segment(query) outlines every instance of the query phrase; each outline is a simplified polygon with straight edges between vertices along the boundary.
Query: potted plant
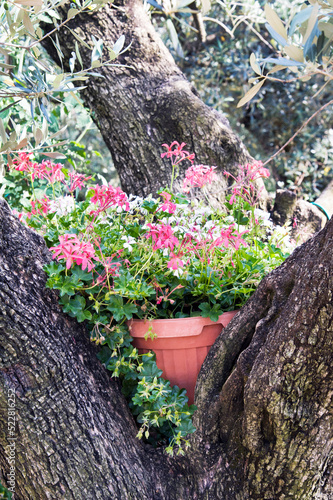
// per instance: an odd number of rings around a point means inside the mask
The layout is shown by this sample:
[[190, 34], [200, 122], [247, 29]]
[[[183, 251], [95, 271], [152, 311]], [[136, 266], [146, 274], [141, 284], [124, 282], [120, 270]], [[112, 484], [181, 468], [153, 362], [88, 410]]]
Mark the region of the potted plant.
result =
[[134, 339], [133, 345], [138, 348], [139, 353], [146, 353], [152, 350], [155, 354], [157, 366], [162, 370], [163, 377], [170, 380], [171, 384], [186, 388], [190, 405], [194, 403], [194, 392], [197, 378], [202, 365], [211, 347], [224, 328], [231, 320], [237, 311], [231, 311], [221, 314], [216, 321], [200, 316], [181, 318], [146, 320], [133, 319], [128, 322], [130, 332]]
[[[163, 371], [175, 383], [174, 373], [182, 363], [172, 360], [171, 372], [162, 359], [157, 342], [161, 340], [157, 322], [168, 320], [174, 335], [172, 343], [185, 341], [185, 347], [190, 347], [204, 333], [208, 335], [207, 345], [197, 346], [201, 353], [188, 386], [192, 403], [195, 381], [201, 364], [209, 348], [236, 310], [244, 304], [265, 274], [281, 263], [289, 253], [287, 231], [273, 230], [266, 214], [256, 208], [260, 194], [255, 181], [260, 177], [267, 177], [270, 173], [258, 162], [242, 166], [226, 199], [225, 206], [219, 210], [190, 200], [187, 195], [191, 189], [205, 189], [205, 185], [214, 181], [216, 167], [193, 165], [194, 155], [184, 150], [185, 144], [173, 142], [162, 155], [172, 159], [172, 178], [170, 187], [144, 199], [127, 195], [119, 188], [106, 184], [89, 186], [84, 201], [78, 201], [74, 196], [91, 179], [49, 161], [35, 162], [28, 153], [20, 153], [9, 174], [8, 183], [10, 188], [11, 176], [26, 175], [31, 185], [29, 207], [16, 207], [18, 217], [43, 235], [53, 255], [53, 261], [45, 268], [49, 276], [47, 286], [59, 291], [60, 300], [65, 312], [81, 321], [86, 321], [93, 341], [103, 346], [99, 356], [105, 366], [122, 379], [123, 390], [141, 426], [138, 435], [148, 437], [152, 426], [169, 438], [168, 452], [176, 444], [180, 445], [194, 429], [190, 419], [195, 407], [188, 407], [185, 391], [160, 377]], [[183, 193], [173, 193], [173, 185], [179, 164], [184, 161], [190, 162], [183, 184]], [[177, 319], [184, 323], [178, 331], [174, 325]], [[17, 201], [14, 191], [10, 191], [9, 201]], [[157, 366], [151, 349], [157, 351]], [[129, 329], [136, 338], [133, 344]], [[137, 330], [139, 319], [144, 323]]]

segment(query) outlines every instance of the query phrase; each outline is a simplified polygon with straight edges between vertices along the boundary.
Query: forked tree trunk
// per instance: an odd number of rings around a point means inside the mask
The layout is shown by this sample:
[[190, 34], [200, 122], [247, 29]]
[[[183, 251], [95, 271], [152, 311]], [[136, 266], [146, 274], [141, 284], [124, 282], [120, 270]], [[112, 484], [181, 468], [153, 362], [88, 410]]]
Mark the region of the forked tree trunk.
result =
[[83, 327], [61, 312], [55, 293], [44, 288], [46, 277], [41, 267], [51, 259], [42, 239], [12, 216], [6, 203], [2, 199], [0, 206], [0, 461], [2, 477], [8, 479], [9, 465], [7, 459], [11, 443], [8, 425], [8, 393], [15, 393], [15, 463], [17, 500], [71, 499], [136, 500], [183, 500], [187, 499], [236, 500], [329, 499], [333, 497], [332, 472], [333, 430], [332, 403], [333, 384], [332, 355], [333, 222], [295, 251], [287, 261], [263, 280], [257, 291], [223, 332], [210, 352], [199, 376], [196, 393], [197, 412], [194, 419], [197, 430], [191, 439], [191, 447], [184, 457], [169, 457], [136, 439], [136, 429], [118, 384], [100, 365]]
[[[124, 67], [107, 67], [95, 69], [105, 78], [91, 77], [88, 82], [77, 82], [88, 86], [81, 94], [85, 104], [92, 111], [92, 116], [103, 136], [105, 142], [110, 150], [124, 190], [137, 195], [147, 195], [171, 183], [171, 164], [169, 159], [160, 156], [165, 149], [161, 144], [176, 141], [188, 143], [186, 149], [196, 154], [196, 163], [219, 167], [220, 183], [215, 185], [214, 194], [217, 199], [221, 198], [226, 182], [222, 172], [226, 169], [235, 173], [239, 164], [249, 161], [251, 157], [240, 140], [231, 129], [227, 119], [221, 114], [205, 105], [199, 98], [196, 91], [179, 69], [150, 22], [141, 0], [118, 0], [97, 12], [78, 16], [69, 22], [69, 28], [91, 46], [91, 36], [104, 41], [104, 61], [108, 56], [108, 51], [121, 35], [125, 35], [125, 45], [131, 44], [130, 48], [115, 61]], [[75, 38], [68, 29], [64, 28], [57, 33], [64, 57], [63, 63], [68, 66], [68, 62], [74, 49]], [[84, 67], [89, 69], [91, 53], [85, 46], [79, 45]], [[50, 39], [45, 39], [45, 47], [57, 61], [57, 53]], [[68, 5], [61, 12], [65, 19]]]

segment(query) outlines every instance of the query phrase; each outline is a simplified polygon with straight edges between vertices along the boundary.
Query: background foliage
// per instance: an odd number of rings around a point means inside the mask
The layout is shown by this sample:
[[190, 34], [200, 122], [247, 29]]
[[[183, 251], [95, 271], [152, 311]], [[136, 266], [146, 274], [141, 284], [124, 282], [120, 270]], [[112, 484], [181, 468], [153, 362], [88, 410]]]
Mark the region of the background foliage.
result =
[[[317, 97], [313, 98], [321, 84], [320, 75], [306, 82], [295, 79], [287, 84], [272, 82], [263, 86], [257, 95], [243, 107], [238, 108], [237, 103], [249, 88], [248, 79], [254, 75], [248, 60], [252, 52], [258, 60], [273, 55], [279, 48], [279, 44], [272, 38], [265, 25], [264, 0], [215, 0], [212, 4], [207, 0], [197, 3], [184, 0], [170, 0], [159, 3], [154, 0], [144, 4], [156, 27], [181, 68], [193, 83], [204, 102], [225, 114], [229, 120], [233, 129], [240, 135], [252, 155], [257, 159], [265, 160], [288, 140], [302, 123], [327, 101], [332, 91], [331, 82]], [[58, 141], [67, 143], [57, 146], [57, 151], [65, 153], [73, 165], [81, 171], [93, 171], [118, 184], [117, 175], [112, 165], [111, 156], [90, 116], [81, 104], [70, 77], [77, 76], [73, 74], [67, 76], [68, 83], [61, 92], [40, 100], [48, 110], [48, 121], [40, 106], [35, 106], [33, 119], [30, 112], [31, 101], [8, 96], [8, 92], [0, 92], [0, 115], [8, 137], [16, 130], [18, 137], [24, 128], [33, 134], [37, 128], [45, 132], [48, 124], [49, 136], [68, 126], [54, 141], [42, 141], [40, 146]], [[320, 113], [286, 149], [269, 164], [273, 176], [268, 187], [272, 192], [277, 188], [287, 187], [307, 199], [314, 200], [333, 176], [333, 112], [331, 107]], [[8, 74], [22, 80], [22, 74], [28, 74], [33, 81], [38, 83], [38, 72], [43, 73], [37, 62], [41, 60], [49, 67], [54, 66], [38, 44], [39, 56], [31, 51], [11, 50], [10, 55], [2, 49], [0, 56], [1, 85], [8, 88]], [[284, 22], [308, 3], [303, 0], [284, 0], [270, 4]], [[9, 13], [12, 17], [12, 26], [18, 19], [18, 8], [4, 2], [0, 8], [1, 26], [10, 26]], [[29, 25], [25, 18], [25, 26], [12, 35], [11, 42], [27, 44], [32, 35], [27, 30]], [[205, 43], [200, 42], [193, 13], [201, 10], [203, 23], [206, 33]], [[98, 67], [103, 47], [101, 41], [92, 40], [92, 64]], [[76, 0], [73, 4], [77, 9], [103, 5], [102, 1], [96, 2]], [[49, 13], [39, 14], [42, 21], [58, 23], [56, 11], [48, 9]], [[52, 87], [52, 79], [46, 73], [46, 87]], [[79, 58], [79, 42], [75, 49], [75, 59]], [[2, 34], [0, 44], [6, 40]], [[54, 74], [61, 74], [61, 67]]]
[[[205, 23], [207, 38], [205, 44], [200, 44], [189, 14], [181, 12], [173, 15], [173, 22], [178, 28], [178, 39], [183, 51], [183, 58], [165, 26], [165, 16], [158, 15], [155, 21], [157, 28], [182, 69], [197, 89], [203, 101], [226, 115], [232, 127], [241, 137], [252, 155], [257, 159], [265, 160], [284, 144], [305, 121], [330, 98], [332, 91], [332, 81], [319, 96], [313, 97], [323, 83], [322, 77], [318, 76], [308, 81], [295, 80], [286, 84], [278, 82], [270, 82], [264, 86], [254, 98], [243, 107], [237, 109], [237, 103], [249, 88], [248, 79], [254, 75], [249, 62], [251, 53], [255, 54], [257, 59], [263, 59], [276, 53], [279, 47], [265, 27], [266, 19], [263, 8], [267, 2], [263, 0], [240, 1], [216, 0], [212, 5], [209, 14], [210, 20]], [[270, 163], [274, 181], [268, 186], [272, 190], [287, 187], [306, 199], [314, 200], [333, 177], [333, 111], [332, 106], [319, 114], [286, 149]], [[308, 3], [301, 0], [284, 0], [270, 4], [285, 22]], [[288, 78], [293, 78], [293, 73], [289, 72]], [[332, 25], [332, 16], [328, 23]]]

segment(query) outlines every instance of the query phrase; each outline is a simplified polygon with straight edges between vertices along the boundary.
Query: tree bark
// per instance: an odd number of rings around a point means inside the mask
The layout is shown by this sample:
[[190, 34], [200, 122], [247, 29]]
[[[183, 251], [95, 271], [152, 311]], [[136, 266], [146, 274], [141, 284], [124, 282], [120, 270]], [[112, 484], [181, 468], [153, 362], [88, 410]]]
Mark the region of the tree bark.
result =
[[199, 376], [196, 391], [197, 410], [194, 419], [197, 430], [191, 439], [191, 447], [184, 457], [171, 457], [136, 439], [136, 428], [117, 382], [108, 375], [98, 361], [84, 329], [60, 310], [56, 294], [44, 288], [46, 277], [41, 267], [50, 260], [50, 255], [41, 237], [22, 225], [12, 215], [5, 201], [0, 201], [0, 416], [0, 467], [5, 485], [8, 479], [9, 428], [8, 423], [8, 392], [15, 391], [15, 415], [17, 423], [15, 434], [16, 500], [28, 500], [94, 498], [98, 499], [177, 500], [189, 498], [230, 500], [331, 499], [333, 494], [332, 472], [333, 426], [332, 408], [333, 376], [331, 357], [333, 345], [333, 308], [332, 299], [333, 277], [333, 222], [329, 222], [321, 232], [297, 249], [287, 261], [263, 280], [256, 292], [223, 332], [208, 355]]
[[[142, 196], [155, 192], [160, 188], [170, 184], [171, 174], [170, 159], [160, 157], [163, 143], [170, 144], [174, 141], [185, 142], [188, 150], [196, 154], [196, 162], [218, 167], [220, 181], [209, 194], [218, 200], [222, 197], [227, 184], [223, 174], [224, 169], [237, 173], [237, 166], [252, 159], [238, 137], [233, 133], [227, 120], [223, 115], [205, 105], [199, 98], [196, 91], [176, 65], [171, 55], [155, 31], [145, 11], [141, 0], [116, 0], [113, 4], [91, 14], [80, 15], [71, 20], [68, 26], [87, 43], [91, 45], [91, 36], [104, 40], [105, 55], [121, 35], [125, 35], [126, 43], [131, 47], [115, 61], [123, 65], [117, 68], [103, 67], [96, 70], [105, 78], [89, 77], [86, 89], [81, 92], [85, 105], [89, 108], [107, 146], [110, 150], [124, 191]], [[75, 38], [65, 26], [58, 35], [64, 57], [63, 64], [68, 67], [68, 61], [74, 48]], [[85, 46], [79, 45], [84, 67], [90, 67], [91, 52]], [[51, 39], [45, 39], [45, 47], [55, 60], [59, 58]], [[189, 165], [180, 167], [182, 174]], [[61, 13], [66, 19], [66, 8]]]

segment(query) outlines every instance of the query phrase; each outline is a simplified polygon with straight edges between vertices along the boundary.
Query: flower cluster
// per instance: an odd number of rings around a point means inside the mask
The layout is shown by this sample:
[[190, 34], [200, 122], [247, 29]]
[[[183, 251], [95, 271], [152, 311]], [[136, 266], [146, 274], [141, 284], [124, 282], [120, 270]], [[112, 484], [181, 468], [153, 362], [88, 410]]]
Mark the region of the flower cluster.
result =
[[177, 141], [173, 141], [170, 146], [166, 144], [161, 145], [167, 148], [167, 152], [162, 153], [160, 157], [172, 158], [170, 159], [175, 158], [173, 164], [177, 164], [186, 159], [187, 160], [191, 161], [193, 164], [193, 160], [195, 156], [194, 153], [190, 153], [187, 151], [183, 150], [183, 147], [187, 145], [184, 143], [179, 144]]
[[177, 244], [178, 246], [178, 239], [174, 235], [172, 228], [169, 224], [152, 225], [151, 223], [146, 224], [150, 230], [146, 235], [147, 238], [152, 238], [153, 243], [152, 250], [155, 251], [162, 248], [167, 250], [168, 248], [172, 251]]
[[45, 160], [40, 163], [34, 162], [30, 160], [31, 155], [23, 152], [24, 153], [19, 153], [19, 158], [13, 162], [16, 170], [24, 172], [28, 172], [31, 176], [32, 180], [39, 179], [45, 179], [51, 184], [64, 181], [65, 177], [62, 171], [64, 165], [60, 164], [54, 164], [49, 160]]
[[84, 242], [83, 240], [79, 240], [76, 234], [67, 234], [59, 235], [59, 245], [50, 248], [50, 250], [54, 252], [53, 258], [57, 258], [57, 260], [66, 259], [66, 268], [70, 269], [73, 264], [81, 265], [83, 270], [87, 268], [90, 272], [95, 266], [91, 259], [98, 261], [99, 259], [96, 255], [94, 246], [89, 242]]
[[217, 177], [214, 171], [217, 167], [211, 167], [203, 165], [194, 165], [187, 170], [183, 184], [183, 192], [189, 192], [191, 188], [203, 188], [206, 184], [210, 184], [217, 179]]
[[69, 192], [72, 193], [77, 189], [80, 190], [83, 188], [86, 182], [87, 181], [93, 177], [91, 176], [86, 177], [82, 174], [78, 174], [77, 172], [69, 172], [70, 183], [68, 185], [66, 182], [66, 186]]
[[[55, 259], [66, 262], [66, 270], [77, 264], [92, 274], [92, 282], [98, 286], [108, 287], [111, 293], [130, 300], [135, 316], [172, 317], [177, 315], [200, 314], [200, 304], [207, 303], [207, 309], [215, 310], [218, 301], [222, 310], [241, 306], [253, 291], [257, 282], [270, 268], [274, 251], [270, 245], [273, 238], [264, 218], [256, 215], [254, 211], [260, 194], [256, 181], [270, 174], [259, 161], [239, 167], [239, 174], [235, 176], [225, 172], [234, 182], [227, 200], [229, 212], [218, 211], [202, 206], [194, 208], [182, 197], [174, 194], [168, 189], [161, 190], [159, 199], [129, 199], [121, 189], [110, 185], [95, 185], [89, 188], [84, 208], [79, 208], [72, 195], [76, 189], [81, 189], [90, 178], [75, 172], [66, 173], [60, 164], [52, 164], [49, 160], [38, 164], [32, 161], [29, 154], [21, 153], [14, 168], [30, 175], [32, 179], [47, 179], [53, 190], [59, 185], [66, 189], [72, 196], [58, 196], [53, 201], [48, 195], [31, 201], [32, 209], [26, 213], [30, 225], [35, 224], [43, 228], [54, 223], [52, 215], [56, 215], [66, 221], [62, 234], [60, 229], [58, 244], [51, 247]], [[192, 188], [201, 188], [216, 179], [216, 168], [203, 165], [192, 165], [195, 155], [184, 149], [187, 144], [174, 141], [161, 156], [171, 159], [173, 166], [187, 160], [191, 164], [185, 174], [183, 189], [186, 193]], [[168, 298], [161, 304], [157, 299], [156, 282], [159, 283], [159, 297], [162, 289]], [[80, 226], [79, 220], [86, 220], [85, 230]]]
[[121, 207], [125, 206], [125, 210], [129, 210], [129, 206], [127, 196], [119, 187], [113, 187], [110, 183], [108, 186], [102, 185], [103, 186], [95, 185], [92, 189], [94, 194], [90, 201], [99, 207], [95, 210], [91, 212], [94, 214], [98, 214], [105, 211], [109, 208], [113, 206], [117, 206]]
[[229, 202], [232, 205], [237, 196], [241, 198], [251, 206], [255, 207], [258, 203], [263, 188], [259, 188], [253, 181], [257, 180], [260, 178], [268, 178], [270, 174], [269, 170], [263, 167], [262, 161], [254, 161], [250, 164], [246, 164], [243, 166], [239, 166], [239, 175], [236, 177], [229, 172], [224, 170], [224, 176], [231, 177], [234, 181], [232, 191], [232, 195]]
[[160, 194], [161, 198], [165, 201], [163, 203], [159, 208], [159, 210], [162, 211], [172, 214], [176, 211], [176, 204], [171, 201], [172, 199], [172, 195], [169, 193], [162, 191]]

